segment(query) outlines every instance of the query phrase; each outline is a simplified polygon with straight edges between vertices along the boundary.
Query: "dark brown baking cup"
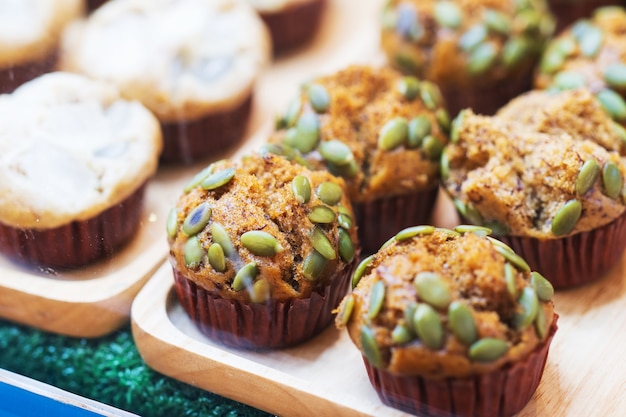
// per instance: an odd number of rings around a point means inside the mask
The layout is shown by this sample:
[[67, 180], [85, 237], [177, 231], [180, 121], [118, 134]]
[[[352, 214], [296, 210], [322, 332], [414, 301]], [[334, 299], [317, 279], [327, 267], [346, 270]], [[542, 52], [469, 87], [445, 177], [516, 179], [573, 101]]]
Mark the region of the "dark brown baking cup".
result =
[[557, 34], [575, 21], [582, 18], [590, 18], [596, 8], [607, 6], [624, 6], [623, 0], [549, 0], [548, 3], [551, 11], [556, 20], [556, 25], [555, 34]]
[[229, 110], [211, 114], [195, 120], [161, 123], [163, 138], [163, 149], [160, 159], [162, 163], [181, 164], [190, 164], [211, 156], [223, 153], [239, 144], [243, 139], [250, 115], [252, 104], [252, 93], [241, 104], [234, 108]]
[[378, 251], [382, 244], [398, 232], [407, 227], [423, 224], [430, 224], [434, 206], [438, 195], [438, 187], [431, 190], [379, 199], [363, 203], [353, 203], [353, 208], [358, 227], [359, 241], [361, 245], [361, 252], [364, 256]]
[[621, 258], [626, 248], [626, 213], [614, 221], [602, 227], [590, 231], [556, 239], [541, 240], [536, 238], [512, 236], [503, 236], [497, 237], [513, 248], [515, 252], [524, 258], [533, 270], [538, 271], [548, 279], [556, 289], [564, 289], [590, 283], [603, 277]]
[[260, 13], [260, 15], [268, 27], [272, 41], [274, 55], [281, 54], [303, 45], [307, 42], [312, 39], [320, 25], [321, 18], [327, 0], [315, 0], [308, 2], [294, 4], [276, 12], [268, 13]]
[[206, 290], [181, 274], [177, 269], [173, 268], [176, 292], [181, 305], [202, 333], [211, 339], [228, 347], [258, 350], [282, 348], [297, 345], [314, 337], [330, 324], [333, 319], [332, 311], [336, 308], [347, 291], [349, 280], [353, 267], [343, 269], [329, 284], [312, 293], [309, 298], [288, 300], [284, 302], [273, 300], [263, 303], [248, 303], [236, 300], [225, 299], [214, 293]]
[[108, 1], [109, 0], [87, 0], [87, 11], [90, 12], [91, 12], [98, 8], [102, 5]]
[[132, 238], [140, 222], [146, 185], [145, 183], [120, 203], [87, 220], [81, 221], [74, 221], [66, 225], [50, 229], [41, 230], [16, 228], [0, 223], [0, 252], [6, 255], [13, 260], [29, 265], [33, 265], [57, 268], [70, 268], [82, 266], [113, 255], [119, 249]]
[[0, 94], [5, 94], [13, 92], [16, 88], [25, 83], [46, 73], [53, 71], [56, 64], [56, 52], [40, 60], [40, 61], [24, 63], [1, 68], [0, 70]]
[[557, 328], [557, 315], [555, 315], [550, 332], [546, 340], [531, 353], [526, 359], [495, 371], [466, 378], [449, 378], [436, 380], [415, 376], [399, 376], [373, 366], [363, 357], [368, 376], [379, 397], [384, 404], [412, 414], [434, 417], [509, 417], [520, 411], [530, 400], [537, 388], [542, 377], [550, 345]]

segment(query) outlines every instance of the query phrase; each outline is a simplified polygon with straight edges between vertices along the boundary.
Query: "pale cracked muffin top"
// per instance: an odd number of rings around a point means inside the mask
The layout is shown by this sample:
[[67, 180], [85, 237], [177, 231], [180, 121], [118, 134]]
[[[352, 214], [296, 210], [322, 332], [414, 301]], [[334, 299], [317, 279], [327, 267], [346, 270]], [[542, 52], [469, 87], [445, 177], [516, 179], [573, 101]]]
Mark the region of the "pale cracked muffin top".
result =
[[269, 142], [292, 148], [301, 154], [303, 162], [317, 169], [325, 169], [345, 179], [351, 201], [359, 203], [436, 188], [439, 180], [439, 158], [442, 148], [448, 141], [449, 118], [444, 101], [436, 85], [410, 76], [404, 76], [392, 68], [352, 65], [334, 73], [318, 77], [303, 85], [282, 116], [278, 118], [276, 131], [271, 135]]
[[155, 117], [141, 103], [123, 100], [114, 86], [78, 75], [65, 73], [51, 73], [24, 84], [11, 94], [0, 95], [0, 221], [12, 227], [42, 229], [53, 228], [74, 221], [86, 220], [124, 200], [155, 173], [162, 145], [160, 127]]
[[199, 286], [224, 298], [263, 303], [270, 298], [279, 301], [310, 297], [313, 292], [322, 290], [336, 277], [346, 276], [358, 254], [358, 243], [352, 207], [346, 193], [343, 180], [325, 171], [313, 171], [278, 155], [254, 153], [244, 157], [240, 161], [224, 160], [213, 163], [192, 178], [168, 216], [167, 229], [171, 264], [179, 273]]
[[451, 144], [445, 148], [442, 157], [442, 172], [444, 189], [449, 193], [463, 218], [476, 224], [486, 225], [500, 234], [551, 239], [591, 230], [609, 223], [624, 213], [626, 162], [623, 156], [625, 148], [623, 128], [612, 121], [588, 90], [573, 90], [564, 92], [533, 91], [518, 97], [492, 117], [475, 115], [471, 110], [464, 110], [452, 123]]
[[84, 73], [94, 78], [104, 79], [116, 84], [125, 97], [142, 101], [163, 123], [181, 120], [193, 120], [212, 113], [231, 110], [239, 105], [251, 95], [255, 82], [271, 57], [271, 44], [267, 29], [253, 8], [241, 0], [129, 0], [109, 2], [99, 8], [84, 21], [71, 25], [64, 38], [60, 69]]
[[551, 285], [541, 274], [531, 271], [526, 262], [501, 242], [487, 236], [488, 229], [475, 226], [458, 226], [455, 231], [431, 226], [416, 226], [401, 231], [375, 254], [363, 260], [356, 270], [352, 281], [353, 289], [343, 300], [337, 310], [336, 325], [341, 328], [346, 327], [353, 342], [372, 365], [398, 375], [418, 375], [429, 379], [462, 378], [495, 370], [524, 360], [554, 332], [555, 313], [551, 299], [554, 291]]
[[37, 61], [46, 58], [55, 52], [60, 42], [62, 32], [68, 23], [82, 16], [84, 12], [84, 0], [0, 0], [0, 68], [7, 68], [33, 61]]

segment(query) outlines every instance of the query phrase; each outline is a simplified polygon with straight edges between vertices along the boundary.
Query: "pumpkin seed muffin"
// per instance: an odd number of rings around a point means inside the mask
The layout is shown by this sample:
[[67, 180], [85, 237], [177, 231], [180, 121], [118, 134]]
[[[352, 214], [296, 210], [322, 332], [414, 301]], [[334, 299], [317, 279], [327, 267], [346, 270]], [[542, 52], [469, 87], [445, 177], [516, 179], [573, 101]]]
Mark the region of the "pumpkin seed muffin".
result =
[[313, 171], [279, 156], [267, 153], [250, 155], [237, 162], [225, 160], [213, 163], [196, 175], [186, 187], [167, 221], [171, 263], [173, 268], [177, 293], [183, 307], [205, 335], [225, 345], [253, 349], [279, 348], [298, 344], [316, 335], [332, 321], [332, 311], [345, 294], [352, 269], [358, 255], [358, 243], [350, 202], [344, 190], [344, 182], [325, 171]]
[[463, 110], [453, 123], [452, 143], [445, 149], [442, 157], [443, 183], [463, 218], [473, 223], [490, 226], [536, 269], [541, 271], [559, 289], [599, 279], [618, 261], [625, 248], [626, 217], [624, 204], [626, 167], [624, 156], [624, 138], [593, 95], [587, 89], [562, 92], [533, 91], [517, 98], [492, 117], [475, 115], [471, 110]]
[[161, 135], [157, 119], [141, 103], [124, 100], [113, 85], [74, 74], [56, 72], [41, 76], [24, 84], [11, 94], [0, 95], [0, 252], [23, 263], [63, 268], [82, 266], [112, 255], [134, 236], [141, 221], [145, 186], [156, 171], [161, 147]]
[[529, 89], [532, 83], [532, 71], [539, 58], [544, 46], [554, 29], [554, 20], [544, 0], [460, 0], [456, 1], [440, 0], [390, 0], [386, 5], [382, 13], [381, 43], [390, 63], [405, 72], [431, 81], [439, 85], [446, 100], [450, 113], [456, 115], [461, 109], [469, 107], [480, 114], [492, 114], [510, 99]]
[[55, 65], [62, 32], [67, 24], [82, 16], [84, 12], [83, 0], [30, 0], [14, 1], [0, 0], [0, 93], [10, 93], [21, 84], [53, 70]]
[[590, 18], [577, 21], [550, 42], [543, 56], [535, 78], [535, 87], [540, 89], [567, 90], [585, 87], [592, 91], [612, 118], [625, 126], [626, 123], [626, 103], [624, 99], [626, 94], [626, 42], [624, 42], [624, 33], [626, 29], [626, 10], [620, 6], [598, 8]]
[[245, 0], [255, 8], [268, 27], [271, 36], [273, 49], [274, 53], [278, 55], [302, 46], [307, 42], [311, 40], [319, 28], [323, 13], [327, 0]]
[[353, 342], [361, 350], [370, 381], [383, 403], [417, 415], [471, 417], [511, 416], [521, 410], [531, 398], [540, 381], [557, 320], [552, 301], [553, 287], [539, 272], [532, 272], [528, 264], [507, 245], [486, 235], [491, 231], [485, 227], [463, 225], [451, 230], [430, 226], [415, 226], [401, 231], [375, 254], [363, 260], [355, 271], [352, 281], [353, 290], [341, 301], [335, 323], [340, 328], [346, 327]]
[[285, 115], [278, 119], [278, 129], [269, 140], [273, 143], [293, 148], [300, 153], [309, 165], [317, 169], [325, 169], [345, 179], [349, 196], [354, 206], [362, 249], [371, 254], [392, 234], [410, 225], [429, 221], [438, 190], [439, 174], [439, 158], [441, 150], [448, 140], [449, 117], [438, 88], [432, 83], [409, 76], [405, 77], [393, 69], [354, 65], [311, 81], [304, 86], [290, 104]]
[[164, 148], [161, 160], [165, 162], [190, 163], [234, 147], [242, 140], [250, 114], [255, 83], [271, 56], [271, 43], [265, 25], [253, 8], [242, 0], [128, 0], [108, 2], [100, 7], [86, 19], [71, 26], [65, 34], [60, 64], [62, 70], [82, 73], [97, 79], [103, 79], [116, 84], [125, 97], [140, 101], [154, 113], [161, 122], [164, 138]]

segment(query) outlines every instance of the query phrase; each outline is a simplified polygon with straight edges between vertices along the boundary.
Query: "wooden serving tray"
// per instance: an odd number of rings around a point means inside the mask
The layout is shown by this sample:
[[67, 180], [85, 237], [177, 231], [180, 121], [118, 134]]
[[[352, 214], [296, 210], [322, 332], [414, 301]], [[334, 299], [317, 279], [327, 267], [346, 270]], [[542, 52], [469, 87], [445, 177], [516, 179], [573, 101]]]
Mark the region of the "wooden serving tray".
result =
[[[170, 265], [166, 262], [140, 292], [133, 304], [131, 314], [132, 330], [139, 352], [150, 367], [168, 376], [260, 409], [283, 416], [347, 416], [395, 417], [408, 415], [381, 403], [369, 382], [360, 354], [346, 333], [331, 326], [316, 338], [298, 347], [259, 353], [228, 348], [214, 342], [200, 333], [179, 304], [173, 289], [173, 277]], [[606, 277], [592, 285], [557, 293], [554, 298], [556, 310], [560, 315], [559, 328], [553, 340], [541, 384], [528, 405], [520, 412], [518, 416], [621, 416], [626, 406], [626, 363], [623, 359], [626, 329], [626, 284], [624, 280], [626, 257]]]

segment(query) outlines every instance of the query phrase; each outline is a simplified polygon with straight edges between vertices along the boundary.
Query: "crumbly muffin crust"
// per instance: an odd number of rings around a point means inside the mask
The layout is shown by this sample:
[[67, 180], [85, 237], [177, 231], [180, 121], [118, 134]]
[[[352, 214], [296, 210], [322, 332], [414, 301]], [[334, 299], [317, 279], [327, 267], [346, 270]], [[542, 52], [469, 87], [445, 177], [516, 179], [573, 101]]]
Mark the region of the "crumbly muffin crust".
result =
[[251, 154], [238, 162], [225, 160], [213, 163], [192, 180], [170, 213], [168, 228], [171, 261], [174, 268], [187, 278], [208, 291], [227, 299], [262, 302], [269, 297], [279, 301], [310, 297], [312, 292], [324, 287], [337, 275], [349, 270], [359, 251], [351, 206], [342, 181], [325, 171], [311, 171], [301, 165], [272, 154]]
[[336, 321], [338, 327], [346, 327], [352, 340], [374, 366], [398, 375], [419, 375], [430, 379], [461, 378], [494, 370], [524, 359], [545, 340], [554, 318], [551, 284], [538, 273], [531, 273], [528, 265], [503, 243], [484, 236], [489, 230], [464, 226], [457, 227], [460, 232], [428, 226], [417, 226], [400, 232], [376, 254], [366, 259], [357, 267], [353, 280], [353, 290], [340, 304]]

